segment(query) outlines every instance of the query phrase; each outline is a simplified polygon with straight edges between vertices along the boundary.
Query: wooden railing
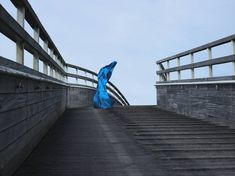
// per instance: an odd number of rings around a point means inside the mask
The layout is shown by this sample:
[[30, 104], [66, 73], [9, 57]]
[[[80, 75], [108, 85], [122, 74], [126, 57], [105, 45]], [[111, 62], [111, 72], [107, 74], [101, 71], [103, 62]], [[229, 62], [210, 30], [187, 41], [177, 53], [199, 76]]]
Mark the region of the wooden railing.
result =
[[[157, 81], [157, 84], [178, 83], [184, 83], [182, 82], [192, 83], [200, 81], [208, 82], [209, 81], [213, 82], [226, 80], [228, 82], [234, 82], [235, 78], [235, 34], [221, 39], [201, 46], [181, 53], [175, 55], [161, 60], [157, 61], [158, 69], [157, 74], [159, 77], [159, 81]], [[214, 65], [223, 64], [225, 63], [232, 63], [232, 67], [226, 69], [231, 69], [230, 75], [223, 76], [214, 76], [213, 67]], [[217, 46], [221, 46], [226, 44], [231, 44], [231, 48], [232, 48], [231, 52], [226, 55], [219, 57], [214, 58], [212, 49], [216, 49]], [[197, 79], [195, 76], [195, 69], [197, 68], [201, 68], [203, 67], [207, 67], [208, 69], [208, 73], [204, 74], [204, 77]], [[208, 55], [204, 60], [199, 62], [195, 62], [194, 55], [202, 51], [207, 51]], [[182, 79], [181, 75], [181, 71], [189, 70], [191, 72], [190, 77], [189, 79]], [[190, 63], [188, 64], [181, 64], [181, 58], [185, 57], [185, 56], [189, 58]], [[174, 80], [171, 79], [171, 73], [177, 73], [177, 78]], [[170, 61], [174, 61], [172, 60], [176, 61], [176, 65], [172, 66], [170, 66]]]
[[[65, 62], [65, 61], [58, 50], [47, 32], [41, 23], [39, 19], [31, 6], [27, 0], [9, 0], [15, 5], [17, 12], [17, 16], [15, 20], [6, 10], [0, 3], [0, 32], [5, 36], [11, 40], [16, 44], [16, 62], [23, 65], [25, 64], [24, 58], [25, 54], [24, 55], [25, 50], [33, 55], [33, 64], [32, 68], [37, 71], [39, 71], [39, 61], [43, 63], [43, 73], [59, 81], [67, 84], [70, 86], [74, 85], [79, 86], [90, 88], [94, 88], [97, 84], [97, 74], [87, 69], [70, 64]], [[123, 105], [129, 105], [128, 101], [125, 98], [119, 90], [110, 82], [108, 82], [107, 88], [110, 95]], [[68, 77], [76, 78], [76, 80], [82, 80], [85, 82], [82, 84], [77, 83], [73, 84], [68, 81]], [[25, 28], [25, 20], [33, 30], [33, 37], [28, 33]], [[76, 74], [70, 73], [68, 72], [68, 68], [73, 68], [77, 71]], [[85, 75], [78, 74], [78, 71], [84, 71]], [[43, 46], [40, 45], [40, 40], [43, 41]], [[88, 86], [87, 82], [91, 82], [93, 84]], [[87, 76], [89, 73], [92, 77]]]

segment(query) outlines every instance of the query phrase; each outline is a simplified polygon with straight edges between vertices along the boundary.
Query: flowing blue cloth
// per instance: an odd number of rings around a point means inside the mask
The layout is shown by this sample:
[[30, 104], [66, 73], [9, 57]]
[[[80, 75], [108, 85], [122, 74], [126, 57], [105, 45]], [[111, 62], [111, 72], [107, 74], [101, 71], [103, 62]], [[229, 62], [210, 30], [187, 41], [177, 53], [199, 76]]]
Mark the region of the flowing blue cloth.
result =
[[115, 61], [110, 64], [100, 69], [99, 73], [98, 74], [98, 82], [96, 92], [93, 98], [93, 104], [95, 108], [105, 109], [110, 108], [113, 106], [114, 102], [109, 96], [106, 87], [106, 85], [110, 78], [112, 74], [112, 72], [117, 63], [116, 61]]

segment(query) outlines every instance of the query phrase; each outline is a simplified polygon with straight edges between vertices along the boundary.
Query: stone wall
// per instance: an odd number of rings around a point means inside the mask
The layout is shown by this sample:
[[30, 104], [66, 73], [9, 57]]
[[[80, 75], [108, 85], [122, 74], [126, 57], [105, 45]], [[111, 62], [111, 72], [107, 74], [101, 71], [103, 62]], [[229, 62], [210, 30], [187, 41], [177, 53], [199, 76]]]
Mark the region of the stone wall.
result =
[[[0, 175], [2, 176], [11, 175], [30, 153], [49, 129], [65, 110], [66, 106], [66, 93], [67, 95], [66, 87], [59, 83], [55, 83], [53, 79], [47, 79], [45, 75], [42, 74], [16, 64], [13, 64], [12, 67], [17, 66], [17, 71], [9, 70], [4, 74], [2, 67], [0, 74]], [[24, 73], [30, 73], [30, 75], [19, 75], [20, 70], [23, 71], [21, 68], [24, 68]], [[29, 76], [40, 76], [45, 79], [39, 80], [35, 79]]]
[[95, 89], [91, 89], [78, 87], [70, 87], [66, 90], [68, 91], [67, 102], [67, 108], [75, 108], [87, 106], [93, 106], [92, 101], [93, 97], [95, 94]]
[[181, 114], [183, 114], [198, 118], [205, 119], [213, 122], [231, 126], [231, 127], [235, 127], [235, 84], [202, 84], [200, 85], [167, 85], [169, 86], [161, 85], [157, 85], [157, 103], [160, 108], [175, 112]]
[[[73, 87], [68, 87], [67, 92], [67, 108], [75, 108], [89, 106], [87, 107], [92, 107], [93, 105], [93, 98], [95, 94], [96, 90], [96, 88], [92, 89], [93, 88]], [[115, 102], [113, 106], [121, 106], [121, 104], [112, 97], [110, 98]]]

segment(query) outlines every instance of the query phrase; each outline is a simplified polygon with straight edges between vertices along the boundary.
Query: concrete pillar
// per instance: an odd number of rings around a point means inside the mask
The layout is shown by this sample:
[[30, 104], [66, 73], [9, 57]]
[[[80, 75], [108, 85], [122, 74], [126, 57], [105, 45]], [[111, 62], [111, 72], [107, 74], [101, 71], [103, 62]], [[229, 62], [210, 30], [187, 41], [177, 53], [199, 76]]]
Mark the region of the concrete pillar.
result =
[[[21, 63], [19, 64], [24, 64], [24, 43], [20, 41], [16, 42], [16, 62]], [[25, 12], [25, 8], [21, 6], [20, 6], [18, 7], [17, 8], [17, 22], [20, 23], [18, 24], [22, 26], [23, 29], [24, 27]]]
[[[235, 40], [232, 41], [233, 54], [235, 55]], [[233, 63], [233, 75], [235, 75], [235, 60]]]
[[[211, 64], [209, 67], [209, 77], [213, 77], [213, 67]], [[208, 50], [208, 58], [209, 60], [212, 59], [212, 53], [211, 48], [206, 49]]]
[[[38, 53], [34, 53], [33, 58], [33, 69], [39, 71], [39, 58]], [[39, 39], [40, 29], [39, 28], [35, 28], [34, 31], [34, 40], [38, 43], [39, 43]]]
[[[192, 67], [191, 72], [191, 79], [194, 79], [195, 77], [194, 67], [193, 69]], [[192, 53], [190, 54], [191, 64], [195, 63], [194, 62], [194, 54]]]
[[[178, 74], [178, 80], [181, 80], [181, 73], [179, 69]], [[179, 68], [180, 64], [180, 58], [177, 58], [177, 65]]]

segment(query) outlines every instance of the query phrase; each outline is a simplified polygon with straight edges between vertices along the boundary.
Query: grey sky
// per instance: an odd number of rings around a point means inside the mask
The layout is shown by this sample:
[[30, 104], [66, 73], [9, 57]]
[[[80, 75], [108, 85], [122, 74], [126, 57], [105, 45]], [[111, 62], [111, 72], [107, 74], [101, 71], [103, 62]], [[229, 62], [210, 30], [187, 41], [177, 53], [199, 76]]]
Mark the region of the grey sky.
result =
[[[65, 1], [51, 0], [29, 0], [36, 13], [66, 61], [98, 72], [99, 68], [115, 60], [118, 62], [112, 76], [111, 80], [124, 94], [131, 104], [156, 104], [156, 94], [154, 86], [156, 79], [156, 65], [154, 61], [220, 38], [233, 34], [235, 30], [235, 13], [234, 9], [235, 5], [235, 0], [69, 0]], [[8, 0], [0, 0], [1, 3], [11, 10]]]

